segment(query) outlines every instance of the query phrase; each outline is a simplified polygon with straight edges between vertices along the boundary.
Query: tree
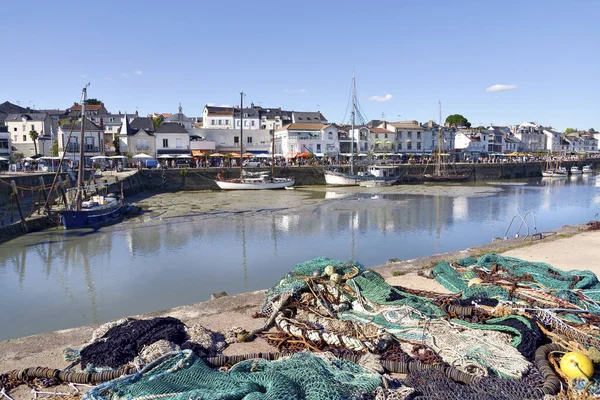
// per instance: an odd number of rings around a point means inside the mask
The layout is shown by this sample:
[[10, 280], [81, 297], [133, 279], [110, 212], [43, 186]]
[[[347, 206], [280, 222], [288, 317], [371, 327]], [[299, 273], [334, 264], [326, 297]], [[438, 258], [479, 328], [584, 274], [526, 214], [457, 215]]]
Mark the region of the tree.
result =
[[567, 128], [565, 131], [565, 136], [570, 134], [577, 131], [576, 130], [575, 128]]
[[59, 152], [58, 141], [56, 140], [54, 140], [51, 149], [51, 155], [54, 157], [58, 157]]
[[152, 119], [153, 125], [155, 130], [156, 130], [162, 125], [163, 121], [161, 118], [157, 117], [156, 117]]
[[115, 149], [115, 151], [117, 155], [121, 155], [120, 148], [120, 143], [119, 136], [116, 132], [113, 137], [113, 141], [112, 143]]
[[32, 130], [29, 132], [29, 135], [32, 140], [34, 144], [34, 150], [35, 154], [38, 154], [37, 147], [37, 141], [39, 137], [38, 131]]
[[471, 123], [463, 116], [459, 114], [454, 114], [448, 116], [445, 121], [445, 124], [451, 127], [464, 127], [468, 128], [471, 127]]
[[87, 105], [99, 105], [103, 103], [99, 100], [95, 98], [90, 98], [92, 99], [87, 99], [86, 102]]
[[596, 130], [594, 128], [590, 128], [589, 131], [591, 133], [596, 133]]

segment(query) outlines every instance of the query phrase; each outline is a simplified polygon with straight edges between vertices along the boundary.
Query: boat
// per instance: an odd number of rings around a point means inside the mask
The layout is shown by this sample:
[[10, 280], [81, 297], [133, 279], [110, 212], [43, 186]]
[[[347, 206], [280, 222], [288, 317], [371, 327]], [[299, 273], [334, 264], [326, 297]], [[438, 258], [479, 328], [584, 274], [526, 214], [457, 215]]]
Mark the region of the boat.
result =
[[546, 163], [546, 168], [543, 172], [542, 170], [542, 176], [544, 177], [557, 178], [565, 178], [569, 175], [565, 167], [559, 165], [559, 161], [557, 160], [554, 168], [552, 168], [550, 161], [551, 160], [547, 158]]
[[448, 164], [444, 159], [444, 155], [442, 153], [442, 146], [443, 140], [442, 136], [441, 113], [441, 102], [439, 102], [439, 116], [438, 143], [435, 164], [435, 168], [433, 173], [427, 173], [423, 174], [423, 180], [426, 182], [460, 182], [465, 181], [470, 178], [471, 174], [462, 172], [448, 170], [447, 165]]
[[[59, 212], [64, 229], [97, 228], [117, 222], [123, 217], [124, 208], [123, 196], [108, 194], [105, 196], [99, 195], [100, 190], [107, 185], [102, 184], [98, 185], [84, 185], [84, 170], [85, 166], [84, 153], [84, 129], [85, 109], [87, 98], [87, 85], [82, 89], [81, 113], [82, 119], [80, 137], [80, 150], [78, 168], [77, 185], [69, 191], [75, 191], [74, 196], [69, 196], [74, 199], [70, 204], [66, 205], [65, 209]], [[88, 196], [94, 190], [98, 194], [94, 196]]]
[[362, 187], [378, 187], [391, 186], [391, 181], [388, 181], [379, 179], [375, 179], [373, 180], [362, 181], [358, 184]]
[[589, 165], [585, 165], [582, 169], [582, 173], [584, 174], [588, 174], [593, 173], [593, 165], [591, 164], [587, 164]]
[[[224, 179], [219, 171], [215, 181], [221, 190], [257, 190], [284, 189], [292, 186], [296, 183], [293, 178], [278, 178], [274, 176], [274, 132], [273, 130], [272, 151], [271, 174], [265, 172], [251, 173], [244, 170], [244, 162], [240, 159], [240, 177], [232, 179]], [[240, 112], [240, 157], [244, 154], [243, 143], [243, 112]], [[243, 100], [244, 92], [241, 92], [240, 111], [243, 111]]]
[[574, 165], [574, 166], [571, 167], [570, 172], [573, 175], [578, 175], [583, 174], [583, 171], [578, 167]]
[[363, 171], [355, 173], [354, 158], [354, 136], [356, 112], [357, 109], [356, 104], [357, 103], [355, 85], [355, 77], [353, 73], [352, 82], [352, 90], [351, 99], [352, 103], [351, 120], [351, 138], [350, 161], [350, 173], [342, 172], [338, 169], [325, 169], [324, 173], [326, 184], [330, 186], [358, 186], [362, 183], [373, 181], [384, 181], [390, 185], [398, 181], [400, 174], [399, 168], [395, 166], [371, 165], [367, 167], [367, 171]]

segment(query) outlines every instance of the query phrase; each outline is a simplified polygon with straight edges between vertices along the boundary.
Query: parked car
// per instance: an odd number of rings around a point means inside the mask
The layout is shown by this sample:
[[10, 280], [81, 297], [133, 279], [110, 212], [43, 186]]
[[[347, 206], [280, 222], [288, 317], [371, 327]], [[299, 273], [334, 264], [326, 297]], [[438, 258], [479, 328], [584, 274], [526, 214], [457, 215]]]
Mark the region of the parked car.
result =
[[260, 161], [257, 161], [245, 160], [243, 166], [248, 167], [260, 167], [261, 164]]

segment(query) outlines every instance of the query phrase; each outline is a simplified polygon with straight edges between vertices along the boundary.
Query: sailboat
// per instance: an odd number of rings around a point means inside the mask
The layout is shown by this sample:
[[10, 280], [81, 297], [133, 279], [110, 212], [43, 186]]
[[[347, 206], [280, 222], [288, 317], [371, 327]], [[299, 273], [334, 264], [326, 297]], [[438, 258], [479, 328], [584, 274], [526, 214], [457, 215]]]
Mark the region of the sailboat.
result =
[[352, 83], [352, 90], [351, 99], [352, 103], [351, 120], [351, 133], [350, 137], [351, 141], [350, 156], [350, 173], [346, 173], [342, 172], [337, 169], [326, 169], [324, 170], [326, 184], [333, 186], [365, 186], [369, 187], [382, 186], [386, 186], [396, 182], [399, 178], [399, 171], [398, 167], [394, 166], [374, 165], [368, 166], [366, 172], [359, 172], [355, 175], [354, 166], [354, 138], [356, 111], [357, 111], [356, 102], [355, 77], [353, 72]]
[[295, 182], [293, 178], [276, 178], [274, 175], [274, 133], [273, 131], [272, 152], [272, 172], [270, 176], [266, 173], [260, 173], [258, 176], [245, 174], [244, 167], [241, 155], [244, 154], [243, 147], [243, 98], [244, 94], [242, 91], [240, 105], [240, 177], [234, 179], [226, 180], [222, 178], [220, 172], [217, 176], [216, 184], [223, 190], [254, 190], [277, 189], [282, 189], [293, 186]]
[[65, 229], [96, 228], [118, 221], [123, 215], [124, 207], [123, 198], [109, 195], [105, 196], [98, 195], [89, 197], [89, 193], [94, 190], [98, 191], [100, 185], [84, 186], [84, 174], [85, 162], [84, 155], [85, 109], [87, 98], [87, 86], [82, 89], [81, 114], [80, 149], [79, 159], [77, 183], [76, 187], [71, 189], [76, 191], [74, 199], [60, 214], [62, 223]]
[[558, 160], [556, 162], [555, 168], [552, 168], [551, 163], [549, 158], [547, 158], [546, 161], [546, 168], [543, 172], [542, 170], [542, 176], [544, 177], [559, 178], [566, 178], [568, 175], [566, 168], [561, 166]]
[[444, 161], [442, 153], [442, 147], [443, 141], [441, 123], [441, 102], [439, 102], [439, 114], [438, 145], [435, 164], [435, 171], [431, 174], [424, 174], [422, 179], [426, 182], [458, 182], [467, 180], [470, 176], [470, 173], [451, 172], [447, 168], [447, 163]]

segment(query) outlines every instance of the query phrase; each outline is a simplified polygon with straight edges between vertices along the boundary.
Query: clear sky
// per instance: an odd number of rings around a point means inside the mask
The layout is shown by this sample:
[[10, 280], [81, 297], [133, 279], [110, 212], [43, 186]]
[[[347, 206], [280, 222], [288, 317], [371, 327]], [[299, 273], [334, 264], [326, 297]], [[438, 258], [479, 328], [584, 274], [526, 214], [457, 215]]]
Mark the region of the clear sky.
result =
[[438, 118], [438, 100], [442, 102], [442, 116], [460, 112], [474, 124], [514, 124], [531, 121], [560, 128], [600, 129], [600, 0], [524, 0], [486, 1], [474, 0], [312, 1], [157, 1], [143, 0], [63, 1], [31, 0], [25, 3], [12, 1], [2, 5], [3, 56], [0, 65], [0, 100], [43, 108], [65, 108], [78, 101], [82, 86], [90, 81], [89, 96], [103, 100], [110, 112], [176, 112], [180, 101], [187, 116], [200, 116], [205, 103], [239, 105], [239, 91], [247, 93], [246, 102], [298, 111], [322, 111], [331, 122], [342, 122], [346, 110], [353, 68], [356, 72], [358, 98], [368, 119], [409, 120], [425, 121]]

